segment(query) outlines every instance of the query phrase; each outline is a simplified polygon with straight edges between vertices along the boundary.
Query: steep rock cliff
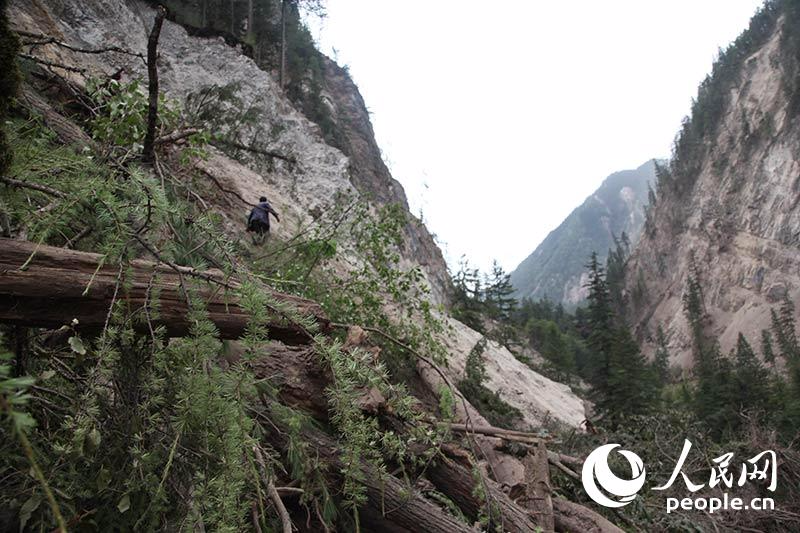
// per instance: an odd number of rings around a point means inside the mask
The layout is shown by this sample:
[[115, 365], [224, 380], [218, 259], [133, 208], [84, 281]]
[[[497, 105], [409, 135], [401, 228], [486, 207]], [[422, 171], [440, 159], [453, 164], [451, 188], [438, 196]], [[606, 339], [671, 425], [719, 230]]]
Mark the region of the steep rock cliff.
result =
[[[292, 61], [291, 53], [302, 54], [304, 67], [287, 68], [287, 93], [297, 109], [319, 126], [326, 142], [342, 151], [348, 157], [350, 181], [360, 193], [379, 205], [400, 204], [407, 213], [409, 223], [406, 227], [403, 254], [411, 263], [420, 265], [428, 278], [435, 302], [448, 303], [451, 282], [442, 254], [429, 231], [419, 219], [409, 212], [407, 198], [401, 184], [393, 178], [382, 158], [363, 97], [347, 71], [303, 40], [311, 38], [300, 29], [288, 23], [289, 67], [301, 61]], [[281, 4], [277, 1], [263, 0], [256, 2], [232, 1], [229, 9], [219, 13], [209, 13], [215, 3], [208, 0], [166, 0], [165, 5], [173, 10], [172, 17], [193, 32], [201, 34], [217, 34], [244, 46], [243, 50], [261, 68], [280, 76], [280, 34]], [[299, 15], [293, 11], [286, 16], [291, 20]]]
[[[214, 204], [207, 206], [223, 216], [223, 232], [232, 238], [242, 234], [242, 223], [249, 209], [248, 203], [265, 193], [281, 215], [281, 223], [274, 227], [276, 238], [287, 239], [313, 222], [338, 194], [361, 195], [376, 204], [397, 203], [407, 207], [402, 187], [394, 181], [380, 158], [363, 100], [347, 74], [329, 60], [325, 64], [326, 82], [322, 92], [332, 120], [341, 125], [339, 141], [328, 140], [321, 127], [307, 118], [285, 95], [273, 73], [261, 69], [240, 45], [233, 45], [222, 36], [193, 35], [180, 25], [166, 20], [161, 33], [158, 66], [162, 91], [191, 108], [208, 88], [225, 89], [230, 98], [216, 102], [217, 133], [229, 132], [233, 118], [246, 111], [249, 119], [237, 122], [237, 138], [250, 148], [289, 156], [289, 161], [244, 149], [211, 149], [207, 160], [194, 163], [201, 179], [211, 180], [211, 186], [234, 193], [209, 197]], [[117, 46], [137, 53], [146, 50], [147, 38], [154, 16], [154, 10], [145, 1], [101, 0], [81, 3], [77, 0], [13, 0], [10, 13], [15, 29], [51, 36], [84, 49]], [[582, 402], [565, 387], [548, 381], [517, 361], [507, 350], [496, 349], [487, 354], [487, 364], [498, 371], [490, 378], [499, 386], [503, 379], [501, 370], [514, 366], [515, 380], [529, 384], [526, 388], [500, 389], [501, 396], [524, 412], [526, 424], [541, 420], [546, 415], [576, 427], [582, 418]], [[62, 47], [46, 46], [37, 48], [36, 55], [49, 62], [72, 65], [86, 70], [83, 74], [69, 74], [80, 86], [88, 76], [120, 75], [123, 81], [147, 76], [141, 59], [120, 53], [81, 54]], [[431, 286], [433, 302], [445, 301], [449, 279], [440, 252], [422, 224], [414, 222], [407, 227], [405, 262], [421, 266]], [[480, 335], [457, 324], [448, 340], [452, 371], [457, 373]], [[522, 401], [519, 391], [532, 395], [534, 399]], [[342, 149], [331, 144], [341, 143]]]
[[676, 143], [672, 161], [659, 177], [657, 202], [648, 215], [647, 227], [628, 264], [626, 285], [631, 305], [629, 320], [650, 353], [656, 328], [661, 325], [666, 332], [673, 361], [683, 366], [691, 365], [691, 338], [681, 299], [694, 262], [704, 295], [706, 332], [719, 338], [723, 352], [729, 352], [741, 331], [756, 347], [762, 329], [770, 327], [770, 307], [777, 306], [785, 294], [795, 301], [800, 292], [800, 195], [800, 125], [797, 112], [798, 63], [796, 2], [771, 2], [751, 23], [750, 28], [719, 59], [712, 74], [702, 85], [692, 113]]

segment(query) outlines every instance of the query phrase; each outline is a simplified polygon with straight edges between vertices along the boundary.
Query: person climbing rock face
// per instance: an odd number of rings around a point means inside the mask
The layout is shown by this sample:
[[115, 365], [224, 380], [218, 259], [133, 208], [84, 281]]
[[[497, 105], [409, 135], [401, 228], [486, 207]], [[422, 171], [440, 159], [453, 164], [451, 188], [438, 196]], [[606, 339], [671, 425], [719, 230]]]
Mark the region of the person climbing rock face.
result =
[[253, 238], [254, 244], [263, 243], [269, 234], [270, 228], [270, 222], [269, 215], [271, 214], [275, 217], [276, 221], [280, 222], [280, 218], [277, 212], [270, 205], [265, 196], [259, 197], [259, 202], [251, 211], [248, 218], [247, 231], [256, 233]]

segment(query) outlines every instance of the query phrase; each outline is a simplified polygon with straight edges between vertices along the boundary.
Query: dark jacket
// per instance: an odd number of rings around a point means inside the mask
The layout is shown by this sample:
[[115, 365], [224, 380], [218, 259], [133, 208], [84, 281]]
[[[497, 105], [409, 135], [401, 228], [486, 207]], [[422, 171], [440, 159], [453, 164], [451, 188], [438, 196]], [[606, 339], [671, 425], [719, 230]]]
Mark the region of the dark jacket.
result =
[[270, 225], [269, 214], [272, 214], [279, 222], [279, 214], [272, 208], [268, 202], [261, 202], [252, 209], [248, 218], [248, 229], [256, 229], [256, 226], [260, 226], [268, 228]]

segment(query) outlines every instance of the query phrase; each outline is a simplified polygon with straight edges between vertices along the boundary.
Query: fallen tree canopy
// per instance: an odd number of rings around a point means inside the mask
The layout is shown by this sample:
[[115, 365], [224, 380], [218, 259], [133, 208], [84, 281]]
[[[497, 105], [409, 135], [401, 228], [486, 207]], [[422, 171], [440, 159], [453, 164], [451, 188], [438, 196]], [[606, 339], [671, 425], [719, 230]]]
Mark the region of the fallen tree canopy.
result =
[[[238, 281], [217, 270], [199, 272], [189, 268], [143, 260], [132, 260], [125, 269], [105, 264], [103, 255], [70, 250], [10, 239], [0, 239], [0, 322], [35, 327], [57, 328], [77, 318], [79, 330], [101, 330], [108, 321], [109, 309], [115, 300], [124, 301], [133, 312], [145, 309], [158, 295], [158, 318], [152, 321], [152, 326], [163, 325], [170, 336], [185, 336], [191, 327], [186, 315], [189, 310], [184, 290], [205, 302], [209, 317], [218, 329], [221, 339], [236, 339], [243, 335], [248, 322], [248, 314], [240, 305], [237, 293]], [[307, 331], [276, 308], [267, 321], [269, 337], [289, 344], [307, 343], [310, 339]], [[299, 316], [311, 317], [324, 331], [327, 327], [328, 321], [319, 305], [308, 300], [280, 293], [264, 287], [272, 299]], [[149, 328], [145, 319], [136, 327], [144, 332]]]
[[[36, 327], [58, 328], [75, 318], [84, 330], [99, 331], [106, 325], [112, 303], [121, 300], [132, 314], [145, 309], [158, 294], [158, 317], [149, 325], [163, 325], [172, 337], [189, 333], [187, 290], [204, 301], [210, 318], [219, 330], [220, 338], [235, 339], [243, 335], [250, 317], [237, 298], [238, 281], [218, 271], [199, 271], [162, 262], [130, 260], [124, 268], [105, 264], [102, 255], [40, 245], [25, 241], [0, 239], [0, 322]], [[490, 525], [515, 532], [553, 531], [583, 531], [616, 532], [621, 530], [588, 508], [556, 498], [551, 499], [544, 442], [529, 434], [493, 428], [480, 418], [478, 427], [469, 415], [467, 424], [452, 424], [451, 430], [479, 443], [477, 458], [465, 449], [448, 443], [424, 472], [425, 483], [452, 502], [470, 522], [489, 517]], [[277, 389], [277, 401], [308, 414], [325, 426], [330, 422], [326, 391], [331, 384], [331, 374], [314, 351], [314, 342], [306, 329], [291, 318], [298, 315], [310, 317], [326, 332], [330, 324], [318, 303], [263, 288], [280, 306], [267, 319], [270, 343], [251, 365], [257, 378], [269, 380]], [[364, 462], [362, 476], [368, 499], [358, 511], [369, 530], [450, 532], [473, 531], [473, 527], [429, 499], [412, 481], [376, 471]], [[524, 497], [516, 502], [507, 492], [514, 476], [503, 467], [504, 461], [514, 465], [521, 461], [496, 450], [491, 440], [509, 440], [534, 447], [536, 460], [525, 461]], [[338, 440], [315, 427], [303, 431], [303, 438], [326, 465], [330, 482], [337, 483], [341, 467]], [[269, 431], [264, 438], [276, 450], [285, 455], [288, 445], [283, 431]], [[481, 458], [488, 461], [494, 480], [484, 475], [476, 477], [476, 468]], [[148, 330], [146, 320], [136, 327]], [[280, 310], [289, 306], [296, 315]], [[296, 514], [297, 508], [289, 504], [289, 510]], [[463, 408], [474, 409], [465, 402]]]

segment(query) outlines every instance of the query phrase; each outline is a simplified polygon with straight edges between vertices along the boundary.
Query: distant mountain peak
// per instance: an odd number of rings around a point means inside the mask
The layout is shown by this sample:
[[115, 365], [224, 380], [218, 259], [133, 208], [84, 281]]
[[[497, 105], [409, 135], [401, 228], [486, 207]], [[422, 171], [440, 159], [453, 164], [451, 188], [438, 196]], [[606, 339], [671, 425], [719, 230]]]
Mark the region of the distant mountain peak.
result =
[[563, 304], [568, 307], [574, 307], [585, 299], [584, 280], [584, 266], [593, 250], [604, 260], [609, 249], [614, 246], [614, 238], [625, 232], [633, 243], [639, 238], [644, 221], [644, 207], [647, 201], [648, 184], [655, 179], [655, 159], [650, 159], [635, 169], [616, 172], [608, 176], [599, 187], [554, 230], [535, 249], [511, 274], [511, 280], [516, 290], [516, 297], [537, 299], [546, 298]]

